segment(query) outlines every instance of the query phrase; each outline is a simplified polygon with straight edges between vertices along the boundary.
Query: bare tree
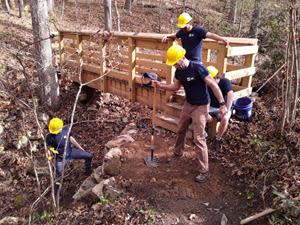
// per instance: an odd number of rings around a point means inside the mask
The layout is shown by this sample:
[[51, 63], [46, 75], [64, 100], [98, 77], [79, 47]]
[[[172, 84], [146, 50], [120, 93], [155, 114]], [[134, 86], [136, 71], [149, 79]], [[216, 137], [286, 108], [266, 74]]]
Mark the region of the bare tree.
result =
[[22, 0], [18, 0], [19, 15], [20, 18], [24, 17], [24, 1]]
[[104, 6], [105, 26], [105, 30], [110, 32], [112, 29], [112, 22], [111, 7], [111, 0], [104, 0]]
[[30, 0], [31, 12], [32, 20], [33, 34], [35, 43], [36, 55], [36, 65], [41, 89], [40, 92], [40, 96], [43, 104], [50, 106], [55, 109], [59, 107], [59, 91], [58, 80], [57, 76], [56, 71], [52, 64], [52, 53], [51, 42], [49, 37], [48, 12], [47, 4], [47, 0]]
[[9, 1], [7, 0], [2, 0], [2, 4], [4, 9], [5, 9], [8, 14], [11, 14], [11, 9], [9, 3]]
[[236, 21], [237, 16], [238, 0], [230, 0], [230, 9], [229, 13], [228, 18], [230, 21], [230, 22], [235, 23]]
[[252, 14], [251, 22], [249, 32], [249, 36], [252, 37], [257, 37], [258, 27], [260, 22], [261, 14], [261, 0], [255, 0], [254, 7]]
[[54, 8], [54, 0], [47, 0], [48, 12], [51, 13], [53, 12]]

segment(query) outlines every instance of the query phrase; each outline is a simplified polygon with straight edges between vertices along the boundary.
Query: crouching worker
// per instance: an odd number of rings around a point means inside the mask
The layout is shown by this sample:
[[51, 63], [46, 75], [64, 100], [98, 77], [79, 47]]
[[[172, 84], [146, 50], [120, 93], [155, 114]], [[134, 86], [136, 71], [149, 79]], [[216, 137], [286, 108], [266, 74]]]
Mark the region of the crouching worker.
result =
[[[56, 179], [60, 177], [64, 168], [67, 162], [74, 159], [78, 160], [81, 159], [85, 159], [85, 170], [86, 174], [90, 174], [92, 171], [91, 163], [92, 161], [92, 154], [84, 150], [78, 143], [70, 134], [68, 144], [67, 141], [67, 137], [69, 129], [69, 126], [63, 126], [63, 121], [59, 118], [55, 117], [50, 120], [48, 128], [50, 133], [46, 137], [46, 142], [54, 156], [55, 160], [55, 175]], [[63, 165], [63, 157], [65, 148], [66, 150], [65, 165]], [[59, 190], [58, 189], [59, 183], [56, 182], [55, 187], [55, 191]]]
[[207, 121], [212, 123], [214, 117], [221, 122], [219, 126], [215, 138], [214, 136], [213, 144], [213, 148], [218, 151], [221, 147], [221, 141], [223, 136], [227, 129], [231, 115], [231, 110], [234, 95], [231, 82], [228, 79], [220, 77], [218, 73], [218, 69], [213, 66], [208, 66], [207, 68], [211, 76], [214, 78], [218, 85], [220, 89], [225, 100], [226, 108], [228, 109], [226, 113], [223, 117], [220, 117], [219, 110], [220, 106], [218, 101], [215, 97], [212, 90], [209, 87], [208, 89], [210, 97], [210, 104], [209, 113]]

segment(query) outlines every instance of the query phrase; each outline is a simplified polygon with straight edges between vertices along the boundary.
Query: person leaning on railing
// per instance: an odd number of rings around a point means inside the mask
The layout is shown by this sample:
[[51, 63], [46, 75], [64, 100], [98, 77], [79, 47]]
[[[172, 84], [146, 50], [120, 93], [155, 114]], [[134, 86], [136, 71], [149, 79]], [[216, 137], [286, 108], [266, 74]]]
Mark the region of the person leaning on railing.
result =
[[221, 121], [217, 131], [215, 138], [214, 136], [213, 144], [213, 148], [218, 151], [221, 147], [221, 141], [223, 136], [227, 129], [231, 115], [231, 110], [230, 110], [232, 106], [234, 95], [232, 85], [230, 80], [221, 76], [220, 75], [218, 69], [213, 66], [208, 66], [207, 68], [210, 74], [215, 80], [219, 87], [225, 100], [226, 106], [228, 110], [226, 114], [221, 118], [219, 112], [220, 106], [217, 99], [215, 97], [211, 88], [208, 88], [208, 90], [210, 98], [210, 102], [209, 115], [207, 120], [208, 122], [212, 122], [214, 117]]
[[181, 39], [182, 45], [182, 46], [186, 51], [186, 53], [185, 57], [189, 60], [202, 62], [202, 40], [206, 38], [209, 38], [217, 41], [221, 41], [225, 43], [227, 47], [229, 45], [229, 41], [225, 38], [213, 33], [209, 32], [202, 27], [200, 26], [194, 26], [191, 24], [192, 18], [188, 13], [183, 13], [179, 15], [178, 19], [177, 26], [179, 29], [176, 34], [167, 35], [162, 38], [163, 43], [170, 39], [174, 41], [176, 39]]
[[166, 65], [175, 66], [176, 70], [174, 79], [172, 84], [164, 84], [158, 81], [152, 81], [155, 87], [168, 91], [178, 91], [183, 85], [185, 92], [186, 98], [178, 125], [177, 135], [174, 152], [173, 156], [169, 158], [169, 162], [182, 158], [185, 142], [185, 137], [192, 118], [194, 142], [197, 150], [200, 167], [199, 174], [195, 179], [196, 182], [204, 182], [209, 176], [208, 149], [207, 150], [205, 128], [208, 116], [209, 98], [207, 87], [211, 88], [220, 105], [220, 114], [222, 118], [227, 113], [227, 109], [220, 89], [214, 79], [209, 74], [208, 70], [200, 62], [188, 60], [185, 56], [186, 50], [179, 45], [173, 44], [167, 51], [167, 56]]

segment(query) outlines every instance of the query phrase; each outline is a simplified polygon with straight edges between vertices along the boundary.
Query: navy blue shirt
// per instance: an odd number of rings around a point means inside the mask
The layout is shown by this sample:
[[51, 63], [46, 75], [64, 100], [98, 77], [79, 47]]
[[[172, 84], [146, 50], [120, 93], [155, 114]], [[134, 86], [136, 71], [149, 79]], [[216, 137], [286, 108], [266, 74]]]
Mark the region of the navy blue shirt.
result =
[[[59, 153], [58, 156], [56, 153], [56, 156], [62, 157], [63, 155], [66, 143], [66, 140], [69, 128], [68, 126], [64, 126], [59, 134], [53, 134], [49, 133], [46, 137], [46, 142], [48, 146], [55, 148]], [[67, 153], [67, 158], [71, 151], [70, 140], [71, 139], [67, 139], [69, 140], [67, 148], [66, 147]], [[71, 134], [70, 135], [71, 137]]]
[[175, 74], [175, 78], [180, 81], [184, 88], [187, 102], [191, 104], [192, 105], [207, 105], [209, 102], [209, 97], [206, 82], [205, 84], [204, 78], [209, 75], [209, 73], [205, 67], [199, 62], [194, 61], [190, 61], [189, 66], [185, 69], [184, 70], [176, 69]]
[[202, 40], [206, 38], [207, 31], [203, 28], [198, 26], [192, 28], [192, 30], [187, 33], [182, 29], [181, 29], [176, 33], [176, 37], [181, 39], [182, 45], [185, 50], [186, 50], [186, 54], [185, 57], [190, 60], [202, 62]]
[[[226, 103], [227, 97], [228, 92], [233, 90], [231, 82], [226, 78], [221, 78], [218, 84], [219, 87], [221, 91], [225, 101]], [[210, 99], [211, 100], [210, 104], [212, 107], [219, 108], [220, 106], [218, 101], [214, 95], [213, 91], [209, 88], [208, 88]]]

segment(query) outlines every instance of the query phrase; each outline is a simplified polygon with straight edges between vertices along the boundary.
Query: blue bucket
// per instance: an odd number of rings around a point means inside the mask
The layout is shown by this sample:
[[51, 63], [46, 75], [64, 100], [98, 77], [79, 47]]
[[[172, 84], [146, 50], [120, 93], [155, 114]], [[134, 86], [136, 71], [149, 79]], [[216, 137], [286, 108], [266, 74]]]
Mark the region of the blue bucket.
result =
[[247, 122], [251, 121], [252, 113], [253, 102], [251, 98], [247, 97], [243, 97], [238, 99], [233, 103], [233, 105], [234, 113], [237, 118], [243, 121], [247, 121]]

